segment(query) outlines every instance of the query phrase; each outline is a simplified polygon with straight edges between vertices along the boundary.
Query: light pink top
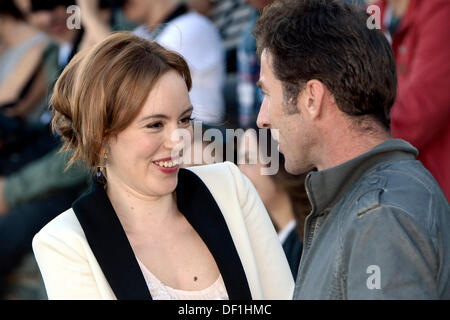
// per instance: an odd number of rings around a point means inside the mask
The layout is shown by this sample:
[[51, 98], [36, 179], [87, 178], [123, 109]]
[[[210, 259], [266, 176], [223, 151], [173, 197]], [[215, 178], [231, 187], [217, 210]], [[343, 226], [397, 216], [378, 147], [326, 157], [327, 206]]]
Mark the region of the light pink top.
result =
[[137, 259], [148, 287], [151, 295], [154, 300], [230, 300], [227, 293], [221, 274], [219, 277], [210, 287], [197, 291], [186, 291], [172, 288], [163, 284], [156, 276], [151, 273], [139, 259]]

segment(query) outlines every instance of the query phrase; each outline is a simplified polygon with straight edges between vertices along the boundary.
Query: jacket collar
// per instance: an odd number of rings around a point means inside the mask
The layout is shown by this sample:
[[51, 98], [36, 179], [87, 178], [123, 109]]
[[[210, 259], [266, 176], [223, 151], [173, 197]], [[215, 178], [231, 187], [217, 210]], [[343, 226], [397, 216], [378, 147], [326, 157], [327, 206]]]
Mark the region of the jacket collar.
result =
[[320, 214], [325, 210], [333, 207], [337, 202], [350, 188], [355, 182], [372, 169], [378, 166], [382, 163], [387, 163], [399, 160], [414, 160], [418, 153], [417, 149], [404, 140], [396, 139], [390, 139], [380, 144], [369, 151], [340, 165], [322, 171], [309, 173], [305, 181], [305, 185], [314, 213]]
[[[83, 229], [89, 244], [105, 276], [118, 300], [125, 299], [133, 300], [152, 299], [143, 275], [124, 230], [102, 185], [94, 180], [90, 189], [73, 203], [73, 209]], [[209, 190], [200, 178], [192, 172], [186, 169], [180, 169], [178, 176], [178, 184], [176, 190], [178, 208], [202, 239], [212, 254], [222, 275], [230, 300], [251, 300], [251, 294], [245, 273], [240, 259], [222, 213]]]

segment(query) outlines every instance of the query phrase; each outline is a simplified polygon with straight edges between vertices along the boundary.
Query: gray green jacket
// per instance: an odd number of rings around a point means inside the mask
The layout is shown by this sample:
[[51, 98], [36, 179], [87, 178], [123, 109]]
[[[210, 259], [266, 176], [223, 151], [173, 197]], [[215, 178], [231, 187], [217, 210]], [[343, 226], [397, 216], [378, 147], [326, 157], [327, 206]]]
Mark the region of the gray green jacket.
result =
[[4, 196], [7, 203], [10, 208], [14, 208], [18, 205], [43, 197], [63, 188], [73, 187], [87, 185], [91, 178], [90, 171], [80, 164], [76, 164], [66, 171], [65, 170], [67, 164], [69, 153], [58, 153], [54, 150], [42, 158], [31, 163], [15, 173], [7, 177], [5, 184]]
[[297, 278], [294, 299], [450, 299], [450, 214], [449, 203], [431, 174], [416, 160], [417, 150], [405, 141], [392, 139], [380, 144], [369, 152], [336, 167], [323, 171], [310, 173], [306, 180], [306, 187], [312, 206], [312, 210], [305, 223], [304, 247]]

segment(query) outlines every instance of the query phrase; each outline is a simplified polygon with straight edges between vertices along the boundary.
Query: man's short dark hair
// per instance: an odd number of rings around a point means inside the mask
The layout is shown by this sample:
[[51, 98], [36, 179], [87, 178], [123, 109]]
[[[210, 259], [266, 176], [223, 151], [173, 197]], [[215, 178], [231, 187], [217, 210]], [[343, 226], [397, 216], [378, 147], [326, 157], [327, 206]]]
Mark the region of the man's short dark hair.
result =
[[375, 119], [388, 130], [390, 126], [390, 110], [395, 101], [397, 84], [396, 65], [391, 47], [381, 30], [367, 28], [368, 14], [358, 7], [338, 0], [278, 0], [264, 9], [257, 22], [254, 32], [257, 43], [258, 55], [266, 48], [271, 55], [274, 75], [283, 83], [284, 96], [289, 100], [297, 101], [297, 96], [309, 80], [316, 79], [324, 83], [333, 96], [340, 110], [350, 116], [368, 116]]

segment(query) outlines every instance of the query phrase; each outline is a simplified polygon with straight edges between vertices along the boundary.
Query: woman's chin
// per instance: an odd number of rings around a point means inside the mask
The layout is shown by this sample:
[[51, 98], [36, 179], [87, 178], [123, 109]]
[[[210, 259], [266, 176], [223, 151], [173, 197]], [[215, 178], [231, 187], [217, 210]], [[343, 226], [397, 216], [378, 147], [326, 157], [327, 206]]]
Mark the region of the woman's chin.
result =
[[153, 179], [151, 180], [152, 182], [146, 186], [146, 190], [149, 190], [149, 193], [159, 196], [164, 196], [172, 193], [176, 190], [178, 180], [176, 176], [175, 177], [160, 179]]

